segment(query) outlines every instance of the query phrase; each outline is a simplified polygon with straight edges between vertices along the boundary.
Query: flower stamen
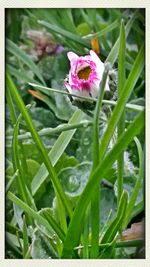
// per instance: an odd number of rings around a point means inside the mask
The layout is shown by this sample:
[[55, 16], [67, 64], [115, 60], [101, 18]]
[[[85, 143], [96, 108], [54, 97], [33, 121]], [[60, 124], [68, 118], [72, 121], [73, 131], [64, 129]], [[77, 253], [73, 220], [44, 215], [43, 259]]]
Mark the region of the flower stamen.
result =
[[92, 70], [91, 70], [90, 66], [88, 66], [80, 70], [79, 71], [77, 74], [77, 75], [79, 79], [88, 80], [90, 74]]

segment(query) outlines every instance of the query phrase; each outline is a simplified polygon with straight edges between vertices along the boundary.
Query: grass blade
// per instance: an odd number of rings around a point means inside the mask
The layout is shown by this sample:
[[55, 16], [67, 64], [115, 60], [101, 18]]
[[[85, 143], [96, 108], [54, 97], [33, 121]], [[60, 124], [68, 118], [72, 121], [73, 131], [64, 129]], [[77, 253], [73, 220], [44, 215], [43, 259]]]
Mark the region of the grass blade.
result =
[[144, 46], [142, 46], [142, 47], [136, 58], [135, 63], [124, 86], [122, 93], [120, 97], [116, 106], [115, 107], [111, 117], [108, 124], [107, 128], [103, 137], [102, 138], [100, 146], [100, 151], [101, 151], [100, 155], [100, 159], [101, 161], [104, 156], [107, 148], [113, 133], [120, 118], [122, 114], [126, 103], [137, 81], [144, 66]]
[[16, 113], [12, 99], [12, 97], [9, 90], [10, 89], [6, 90], [6, 98], [10, 114], [11, 122], [13, 126], [16, 122], [17, 118]]
[[97, 37], [100, 37], [113, 30], [117, 27], [119, 26], [119, 20], [118, 19], [112, 23], [104, 28], [104, 29], [100, 31], [93, 34], [89, 34], [85, 36], [81, 37], [84, 39], [89, 39]]
[[[65, 132], [61, 133], [56, 142], [52, 148], [48, 155], [51, 162], [54, 167], [55, 165], [65, 150], [71, 140], [73, 136], [76, 131], [76, 129], [72, 129], [74, 130], [69, 130]], [[44, 182], [48, 175], [48, 172], [44, 164], [42, 164], [40, 168], [34, 177], [31, 186], [32, 194], [34, 195], [40, 187], [43, 182]], [[68, 124], [69, 125], [73, 124], [78, 123], [82, 120], [83, 116], [83, 112], [77, 109], [69, 121]]]
[[[102, 105], [102, 101], [104, 94], [105, 87], [109, 69], [109, 68], [108, 64], [105, 68], [102, 79], [101, 86], [99, 93], [98, 100], [96, 104], [95, 113], [94, 111], [93, 130], [93, 169], [94, 171], [99, 162], [99, 118], [100, 110]], [[91, 207], [91, 225], [92, 235], [91, 246], [92, 244], [91, 253], [91, 258], [97, 258], [99, 249], [98, 246], [99, 241], [100, 213], [100, 190], [99, 186], [96, 188], [95, 195], [92, 200]]]
[[135, 205], [133, 210], [132, 211], [130, 218], [130, 220], [139, 214], [144, 210], [144, 201], [143, 200], [141, 201], [136, 205]]
[[26, 222], [25, 218], [25, 214], [23, 217], [23, 257], [24, 259], [29, 248], [29, 240], [28, 235]]
[[116, 217], [109, 226], [104, 235], [102, 238], [101, 243], [108, 243], [112, 242], [117, 232], [121, 230], [123, 221], [125, 216], [127, 205], [128, 195], [129, 194], [125, 191], [124, 190], [121, 196], [118, 208]]
[[138, 151], [139, 159], [139, 173], [138, 178], [136, 182], [135, 186], [130, 199], [128, 205], [126, 215], [124, 222], [124, 229], [127, 226], [131, 218], [132, 211], [133, 211], [136, 199], [138, 195], [138, 193], [140, 189], [144, 173], [144, 155], [141, 144], [140, 143], [137, 137], [134, 138], [134, 139], [136, 143]]
[[[81, 234], [84, 215], [86, 209], [95, 191], [96, 188], [104, 176], [112, 165], [117, 159], [121, 152], [125, 150], [128, 145], [139, 132], [143, 129], [144, 125], [144, 112], [141, 112], [140, 114], [135, 120], [129, 127], [126, 132], [122, 135], [115, 145], [105, 158], [102, 163], [100, 163], [90, 178], [80, 198], [76, 207], [70, 224], [68, 230], [64, 244], [64, 247], [62, 257], [65, 258], [71, 258], [73, 249], [78, 245], [79, 239]], [[74, 236], [74, 229], [76, 229], [76, 233]]]
[[49, 173], [55, 190], [59, 195], [70, 217], [72, 214], [72, 210], [71, 205], [66, 196], [62, 188], [54, 169], [52, 165], [48, 156], [47, 151], [42, 142], [38, 134], [30, 117], [22, 100], [15, 86], [8, 73], [7, 74], [7, 80], [8, 86], [15, 100], [18, 107], [19, 108], [26, 123], [38, 148], [39, 148], [40, 153], [43, 155], [43, 159], [44, 163], [47, 168]]
[[40, 224], [44, 226], [51, 232], [51, 227], [53, 228], [56, 233], [60, 238], [63, 242], [65, 235], [64, 233], [59, 226], [52, 217], [49, 216], [49, 222], [40, 215], [29, 206], [17, 197], [11, 192], [9, 190], [8, 194], [8, 198], [17, 205], [23, 210], [31, 217], [37, 221]]
[[[115, 62], [118, 56], [119, 46], [119, 37], [116, 42], [110, 52], [105, 62], [108, 62], [112, 64], [112, 66]], [[126, 39], [130, 31], [134, 21], [137, 15], [137, 11], [135, 11], [135, 12], [127, 23], [125, 27], [126, 37]]]
[[99, 162], [99, 118], [100, 110], [102, 105], [102, 101], [104, 94], [105, 87], [108, 74], [109, 68], [108, 64], [105, 68], [102, 79], [101, 87], [100, 90], [97, 103], [96, 104], [95, 112], [94, 112], [93, 129], [93, 168], [94, 170], [97, 166]]
[[71, 40], [84, 46], [85, 47], [89, 48], [89, 49], [91, 48], [89, 43], [87, 41], [83, 40], [82, 39], [81, 37], [77, 36], [78, 35], [72, 33], [57, 26], [42, 20], [40, 20], [38, 21], [40, 25], [42, 25], [46, 27], [52, 31], [60, 35], [60, 34], [65, 37]]
[[17, 120], [16, 124], [14, 128], [14, 133], [12, 143], [12, 149], [13, 153], [12, 157], [13, 165], [15, 173], [16, 173], [17, 169], [18, 171], [17, 179], [18, 191], [21, 197], [25, 202], [26, 203], [30, 204], [29, 200], [27, 196], [28, 196], [26, 189], [24, 178], [24, 175], [22, 169], [20, 165], [19, 157], [18, 146], [18, 137], [19, 123], [22, 117], [21, 115], [20, 115]]
[[11, 178], [7, 184], [5, 189], [6, 195], [9, 190], [10, 190], [11, 186], [15, 180], [18, 175], [18, 170], [16, 170], [16, 171]]
[[22, 256], [22, 252], [20, 251], [19, 244], [17, 236], [10, 233], [6, 231], [5, 233], [6, 241], [6, 245], [9, 245], [10, 246], [12, 250], [16, 252], [18, 257], [21, 258]]

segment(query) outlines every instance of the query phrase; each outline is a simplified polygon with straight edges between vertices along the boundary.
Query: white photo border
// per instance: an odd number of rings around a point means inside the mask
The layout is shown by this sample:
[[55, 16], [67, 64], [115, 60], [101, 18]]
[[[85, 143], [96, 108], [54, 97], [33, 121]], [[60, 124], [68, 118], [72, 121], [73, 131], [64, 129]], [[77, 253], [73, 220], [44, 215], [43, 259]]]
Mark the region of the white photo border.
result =
[[[12, 267], [20, 267], [37, 266], [73, 267], [79, 266], [86, 267], [98, 267], [102, 266], [106, 267], [113, 266], [118, 267], [116, 266], [128, 267], [133, 266], [137, 267], [150, 266], [150, 226], [150, 198], [149, 194], [150, 186], [150, 180], [148, 176], [150, 173], [150, 141], [149, 143], [150, 129], [149, 119], [150, 113], [150, 50], [150, 0], [132, 0], [97, 0], [93, 1], [87, 0], [74, 0], [70, 1], [64, 0], [54, 0], [56, 1], [48, 0], [2, 0], [0, 4], [0, 50], [1, 54], [0, 69], [0, 112], [1, 116], [0, 123], [0, 149], [1, 153], [0, 162], [0, 194], [1, 198], [0, 205], [0, 244], [1, 244], [0, 251], [0, 265], [3, 267], [7, 266]], [[136, 259], [128, 260], [124, 259], [120, 260], [59, 260], [36, 260], [32, 259], [28, 260], [21, 260], [5, 259], [5, 9], [8, 8], [70, 8], [68, 7], [75, 8], [141, 8], [145, 8], [146, 12], [146, 44], [145, 62], [146, 90], [146, 114], [145, 119], [146, 125], [145, 135], [146, 141], [146, 155], [145, 170], [146, 176], [145, 180], [146, 206], [145, 204], [146, 219], [145, 223], [146, 227], [146, 259]]]

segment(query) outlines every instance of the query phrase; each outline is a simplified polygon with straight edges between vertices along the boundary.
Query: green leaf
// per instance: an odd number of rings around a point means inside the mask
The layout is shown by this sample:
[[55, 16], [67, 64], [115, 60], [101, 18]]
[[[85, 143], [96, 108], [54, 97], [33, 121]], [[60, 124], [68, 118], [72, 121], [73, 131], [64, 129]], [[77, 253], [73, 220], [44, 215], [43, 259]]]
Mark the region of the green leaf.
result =
[[27, 73], [23, 70], [19, 69], [17, 69], [8, 64], [6, 64], [6, 68], [8, 72], [9, 71], [11, 75], [17, 79], [17, 80], [22, 82], [23, 81], [27, 83], [30, 81], [35, 82], [37, 81], [33, 79], [32, 80], [31, 76], [27, 75], [29, 74]]
[[[29, 184], [31, 184], [32, 177], [34, 176], [38, 169], [39, 169], [40, 165], [37, 161], [31, 159], [27, 159], [26, 163], [27, 161], [28, 172], [30, 179], [29, 180]], [[27, 182], [26, 183], [27, 185]]]
[[[57, 216], [54, 210], [54, 207], [50, 208], [47, 208], [41, 209], [42, 210], [38, 213], [41, 215], [50, 223], [51, 223], [51, 217], [53, 217], [60, 225], [63, 231], [65, 232], [67, 231], [66, 218], [65, 213], [62, 206], [61, 207], [60, 203], [58, 196], [57, 198], [55, 198], [57, 202], [58, 207], [57, 212]], [[42, 232], [53, 239], [53, 236], [57, 236], [56, 235], [53, 229], [52, 230], [50, 234], [45, 227], [45, 229], [44, 230], [42, 226]], [[56, 240], [55, 239], [53, 243], [52, 241], [52, 246], [54, 242], [55, 243]], [[58, 237], [56, 238], [57, 240], [58, 242]], [[62, 214], [60, 217], [61, 212]], [[63, 218], [63, 222], [62, 220]]]
[[87, 127], [85, 122], [85, 128], [84, 126], [82, 131], [82, 129], [77, 132], [78, 144], [79, 144], [77, 149], [76, 152], [76, 156], [80, 163], [81, 162], [88, 161], [92, 161], [92, 147], [91, 145], [93, 141], [92, 136], [92, 127]]
[[31, 90], [28, 91], [32, 94], [32, 95], [46, 104], [49, 108], [55, 115], [57, 118], [64, 121], [69, 119], [75, 109], [71, 104], [70, 100], [63, 95], [61, 94], [58, 95], [58, 94], [54, 92], [52, 94], [51, 91], [48, 97], [40, 92], [35, 91]]
[[[100, 223], [101, 231], [100, 231], [101, 233], [105, 231], [103, 230], [106, 229], [108, 221], [111, 219], [109, 218], [114, 218], [116, 211], [117, 208], [116, 197], [114, 194], [114, 192], [113, 188], [111, 188], [104, 186], [101, 185], [101, 190], [100, 195], [101, 197], [100, 202], [100, 206], [101, 218]], [[103, 184], [103, 181], [102, 182]]]
[[52, 246], [48, 237], [41, 233], [36, 229], [34, 232], [33, 237], [31, 253], [32, 259], [49, 259], [53, 258], [54, 259], [58, 258], [58, 256]]
[[[51, 216], [58, 224], [58, 219], [55, 215], [54, 209], [52, 208], [43, 208], [37, 213], [48, 221], [50, 226], [51, 226]], [[54, 229], [52, 227], [48, 229], [43, 225], [41, 224], [37, 221], [36, 226], [37, 224], [38, 229], [41, 229], [39, 230], [47, 236], [47, 237], [52, 238], [55, 233], [56, 236]]]
[[[56, 251], [58, 249], [59, 254], [61, 254], [60, 249], [60, 247], [62, 251], [62, 242], [60, 246], [60, 240], [58, 234], [57, 236], [53, 228], [51, 228], [51, 231], [44, 226], [40, 224], [37, 222], [36, 224], [39, 230], [51, 240], [51, 244]], [[54, 205], [52, 208], [43, 208], [37, 213], [46, 219], [49, 223], [51, 226], [51, 217], [58, 223], [64, 232], [66, 231], [67, 227], [61, 227], [62, 223], [62, 221], [59, 222], [59, 218], [60, 210], [55, 211]], [[59, 204], [58, 202], [58, 198], [55, 197], [56, 202]], [[57, 207], [60, 208], [60, 206]], [[61, 219], [63, 217], [62, 215]]]
[[[12, 247], [13, 247], [15, 251], [17, 251], [20, 255], [21, 253], [18, 248], [20, 247], [17, 236], [10, 233], [6, 231], [5, 233], [6, 235], [6, 240], [11, 246]], [[23, 243], [22, 238], [21, 240], [20, 238], [21, 246]]]
[[17, 57], [33, 71], [37, 78], [41, 81], [43, 85], [46, 85], [37, 66], [34, 63], [26, 53], [14, 43], [11, 40], [7, 39], [6, 40], [6, 48], [9, 52]]
[[[55, 113], [58, 118], [64, 121], [65, 120], [67, 120], [68, 121], [73, 114], [76, 109], [77, 108], [73, 106], [69, 98], [62, 94], [60, 94], [53, 92], [51, 95], [53, 96], [55, 103]], [[58, 83], [54, 80], [52, 80], [52, 87], [56, 88], [60, 88], [61, 91], [62, 89], [62, 83], [59, 87]]]
[[74, 167], [70, 167], [62, 169], [58, 176], [62, 184], [64, 190], [69, 197], [75, 197], [80, 196], [80, 195], [84, 189], [87, 183], [88, 179], [91, 169], [92, 166], [90, 162], [86, 162], [79, 164]]
[[34, 107], [34, 106], [29, 110], [30, 116], [31, 114], [32, 119], [35, 123], [35, 125], [38, 129], [42, 129], [42, 130], [47, 127], [56, 127], [58, 123], [58, 121], [57, 121], [55, 116], [51, 111], [51, 110], [43, 108], [44, 107], [36, 107], [38, 106]]
[[87, 23], [85, 22], [82, 23], [77, 26], [77, 32], [81, 35], [83, 36], [84, 35], [90, 34], [91, 33], [91, 29]]
[[14, 203], [13, 204], [13, 208], [14, 216], [13, 221], [14, 221], [17, 226], [18, 224], [19, 229], [21, 229], [22, 231], [23, 227], [23, 221], [22, 214], [23, 212], [21, 208], [19, 207]]
[[78, 160], [73, 156], [69, 156], [65, 153], [64, 152], [56, 164], [55, 167], [56, 172], [58, 173], [63, 169], [67, 168], [68, 167], [74, 167], [78, 164], [79, 164]]

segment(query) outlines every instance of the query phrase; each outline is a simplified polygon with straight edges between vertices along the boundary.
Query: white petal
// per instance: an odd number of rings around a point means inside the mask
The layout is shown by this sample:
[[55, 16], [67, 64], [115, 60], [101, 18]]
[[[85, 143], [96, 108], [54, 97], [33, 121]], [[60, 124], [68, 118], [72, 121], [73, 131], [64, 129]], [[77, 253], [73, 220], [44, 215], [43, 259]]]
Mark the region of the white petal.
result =
[[103, 72], [104, 68], [104, 64], [93, 50], [90, 50], [90, 54], [92, 58], [92, 59], [96, 64], [99, 69], [100, 67], [99, 71], [101, 71], [101, 74]]
[[69, 93], [72, 93], [72, 90], [69, 84], [67, 83], [65, 83], [66, 88], [68, 89]]
[[69, 60], [72, 61], [74, 59], [80, 58], [79, 57], [79, 56], [73, 52], [68, 52], [67, 55]]
[[[88, 91], [84, 90], [81, 91], [77, 90], [72, 90], [72, 93], [77, 96], [86, 97], [90, 97], [90, 95]], [[80, 98], [78, 98], [78, 100], [82, 102], [82, 101], [86, 101], [84, 99]], [[73, 99], [77, 99], [76, 97], [73, 97]]]

